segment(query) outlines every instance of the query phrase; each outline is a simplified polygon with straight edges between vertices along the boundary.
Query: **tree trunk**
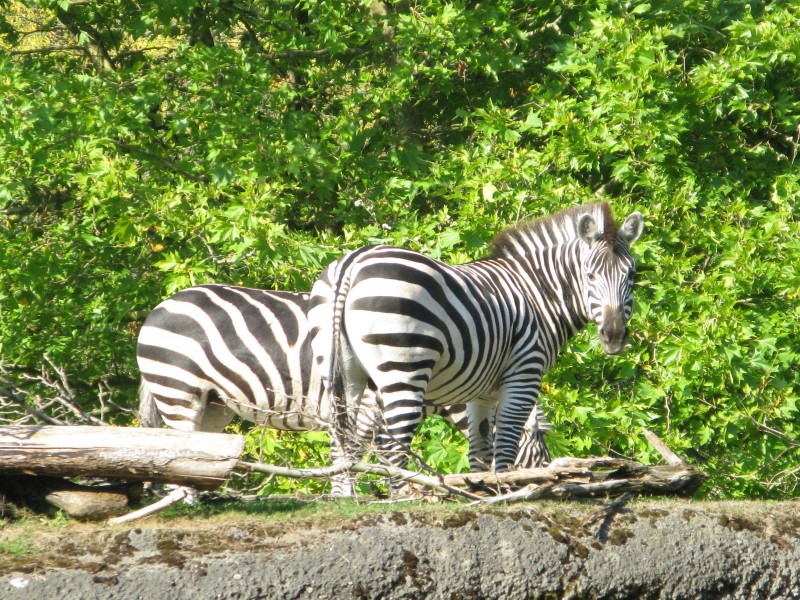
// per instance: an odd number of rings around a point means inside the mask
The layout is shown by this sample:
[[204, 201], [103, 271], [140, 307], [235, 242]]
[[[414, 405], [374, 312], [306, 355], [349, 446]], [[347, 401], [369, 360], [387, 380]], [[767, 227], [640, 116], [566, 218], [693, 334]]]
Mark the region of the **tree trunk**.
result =
[[74, 14], [60, 7], [56, 9], [56, 16], [66, 28], [76, 39], [82, 47], [99, 75], [114, 71], [114, 67], [113, 62], [102, 40], [100, 32], [89, 24], [81, 22]]
[[0, 474], [27, 474], [63, 477], [94, 477], [141, 480], [187, 485], [199, 489], [215, 489], [227, 480], [244, 450], [244, 436], [199, 432], [184, 432], [162, 429], [82, 426], [36, 426], [16, 427], [0, 427]]

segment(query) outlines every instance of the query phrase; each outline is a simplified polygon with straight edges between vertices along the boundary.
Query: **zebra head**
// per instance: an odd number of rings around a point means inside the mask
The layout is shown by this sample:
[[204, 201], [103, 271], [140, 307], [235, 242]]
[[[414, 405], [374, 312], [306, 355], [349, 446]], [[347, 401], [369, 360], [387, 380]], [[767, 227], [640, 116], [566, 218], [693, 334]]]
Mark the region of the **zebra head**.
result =
[[588, 213], [581, 215], [577, 222], [578, 233], [583, 245], [581, 272], [584, 305], [589, 318], [597, 324], [599, 337], [606, 354], [617, 354], [621, 352], [628, 337], [627, 323], [632, 314], [635, 261], [629, 251], [629, 246], [641, 236], [644, 224], [643, 215], [637, 211], [630, 214], [619, 228], [615, 226], [608, 205], [603, 204], [602, 223], [598, 223], [596, 216]]

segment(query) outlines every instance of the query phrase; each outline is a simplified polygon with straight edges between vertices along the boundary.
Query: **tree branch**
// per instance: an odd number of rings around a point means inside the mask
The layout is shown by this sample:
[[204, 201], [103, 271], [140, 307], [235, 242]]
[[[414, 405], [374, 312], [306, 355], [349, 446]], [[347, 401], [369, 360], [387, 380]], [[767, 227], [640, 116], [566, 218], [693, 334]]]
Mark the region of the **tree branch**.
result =
[[114, 71], [114, 66], [111, 58], [101, 39], [100, 33], [93, 27], [85, 23], [80, 22], [73, 13], [58, 6], [56, 10], [57, 18], [78, 41], [92, 63], [97, 73], [101, 75], [105, 73]]
[[[30, 421], [31, 416], [36, 423], [44, 423], [50, 425], [62, 425], [79, 424], [106, 425], [104, 420], [95, 416], [83, 408], [78, 393], [73, 388], [64, 369], [57, 366], [48, 356], [44, 354], [44, 361], [39, 372], [35, 374], [22, 370], [13, 370], [0, 363], [0, 410], [8, 416], [3, 419], [6, 423], [16, 421], [17, 425]], [[109, 397], [109, 389], [101, 387], [99, 392], [102, 405], [108, 404], [114, 406]]]
[[49, 54], [59, 52], [77, 52], [84, 51], [84, 47], [76, 45], [74, 46], [49, 47], [21, 50], [13, 50], [8, 53], [12, 55], [16, 55]]

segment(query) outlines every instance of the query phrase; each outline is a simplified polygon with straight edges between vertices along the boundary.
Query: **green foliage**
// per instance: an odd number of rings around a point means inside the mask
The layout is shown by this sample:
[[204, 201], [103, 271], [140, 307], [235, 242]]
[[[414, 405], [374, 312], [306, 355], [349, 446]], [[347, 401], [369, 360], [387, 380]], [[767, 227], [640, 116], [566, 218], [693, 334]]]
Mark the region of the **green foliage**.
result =
[[[550, 442], [557, 454], [615, 453], [655, 461], [639, 430], [647, 425], [712, 476], [705, 493], [715, 497], [781, 497], [798, 495], [800, 361], [799, 172], [795, 163], [800, 139], [800, 14], [792, 3], [670, 1], [660, 2], [467, 2], [329, 3], [129, 2], [1, 2], [0, 33], [0, 351], [2, 362], [35, 371], [46, 353], [90, 396], [99, 380], [129, 381], [122, 393], [135, 402], [134, 340], [143, 316], [165, 295], [188, 284], [214, 280], [271, 288], [306, 289], [322, 266], [348, 248], [379, 241], [403, 245], [455, 263], [481, 257], [492, 234], [518, 219], [605, 197], [620, 215], [636, 208], [647, 216], [646, 234], [636, 248], [639, 278], [630, 349], [619, 357], [603, 356], [591, 328], [571, 344], [546, 379], [544, 403], [556, 428]], [[463, 469], [463, 447], [435, 422], [420, 434], [422, 460]], [[320, 440], [300, 443], [270, 432], [275, 451], [305, 452], [309, 461], [324, 460]]]
[[422, 463], [438, 472], [445, 473], [460, 473], [469, 471], [468, 449], [468, 441], [455, 426], [438, 416], [431, 416], [425, 420], [417, 433], [412, 449], [412, 453], [420, 458]]
[[[330, 463], [330, 443], [327, 433], [321, 431], [301, 432], [290, 432], [264, 428], [255, 428], [247, 434], [243, 460], [252, 460], [286, 466], [321, 467]], [[299, 479], [267, 476], [263, 474], [252, 473], [247, 475], [244, 486], [258, 489], [258, 494], [291, 493], [314, 494], [326, 493], [329, 486], [325, 480]]]

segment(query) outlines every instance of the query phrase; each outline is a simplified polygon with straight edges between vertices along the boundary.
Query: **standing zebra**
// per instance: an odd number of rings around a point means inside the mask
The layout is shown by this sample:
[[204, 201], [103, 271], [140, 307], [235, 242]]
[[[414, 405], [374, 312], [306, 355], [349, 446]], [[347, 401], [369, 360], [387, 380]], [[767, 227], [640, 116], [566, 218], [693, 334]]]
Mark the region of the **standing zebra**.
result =
[[[438, 406], [468, 403], [471, 469], [482, 470], [494, 462], [497, 472], [508, 470], [516, 456], [523, 425], [535, 409], [543, 375], [551, 367], [561, 346], [591, 320], [597, 324], [600, 341], [608, 354], [620, 353], [625, 343], [632, 309], [635, 262], [628, 248], [643, 232], [643, 216], [635, 211], [618, 228], [607, 203], [571, 208], [531, 223], [505, 230], [495, 238], [489, 258], [461, 265], [449, 265], [414, 252], [390, 246], [365, 247], [351, 252], [324, 271], [311, 293], [313, 305], [309, 317], [315, 359], [336, 402], [343, 402], [348, 410], [337, 410], [340, 436], [335, 451], [345, 454], [363, 391], [371, 379], [383, 401], [386, 436], [378, 445], [394, 449], [393, 463], [403, 464], [403, 449], [407, 448], [423, 415], [423, 404]], [[496, 437], [492, 441], [491, 428], [484, 425], [495, 416]]]
[[[161, 419], [171, 428], [190, 431], [221, 431], [236, 414], [246, 420], [281, 430], [304, 430], [329, 429], [333, 420], [312, 355], [308, 333], [307, 313], [310, 305], [309, 294], [262, 290], [226, 285], [208, 284], [182, 290], [158, 305], [145, 320], [138, 339], [137, 358], [142, 377], [140, 396], [140, 420], [143, 426], [157, 427]], [[551, 460], [542, 433], [552, 428], [540, 411], [532, 415], [519, 449], [521, 467], [539, 466]], [[464, 405], [428, 409], [427, 414], [439, 413], [467, 435], [467, 414]], [[349, 494], [343, 479], [334, 481], [334, 495]], [[374, 393], [367, 391], [363, 401], [369, 408], [376, 404]], [[368, 430], [370, 425], [362, 421], [360, 427]]]

